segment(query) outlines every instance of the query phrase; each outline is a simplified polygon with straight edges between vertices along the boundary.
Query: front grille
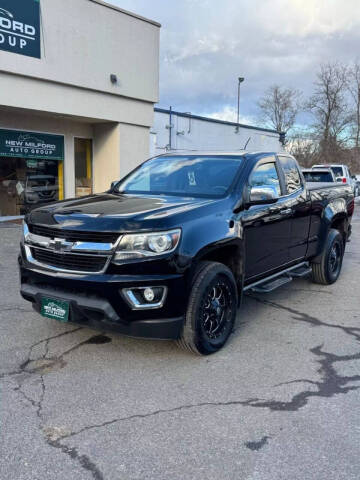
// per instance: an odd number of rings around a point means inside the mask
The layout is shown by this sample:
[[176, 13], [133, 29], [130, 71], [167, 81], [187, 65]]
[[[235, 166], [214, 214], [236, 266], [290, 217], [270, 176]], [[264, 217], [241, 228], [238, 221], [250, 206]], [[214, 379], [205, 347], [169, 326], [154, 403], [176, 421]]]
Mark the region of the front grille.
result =
[[72, 231], [53, 228], [44, 226], [34, 225], [29, 225], [29, 231], [34, 234], [51, 238], [51, 239], [58, 238], [64, 239], [71, 242], [83, 241], [86, 242], [115, 243], [119, 237], [119, 233], [105, 232], [98, 232], [76, 231], [72, 230]]
[[109, 257], [83, 254], [66, 253], [59, 253], [47, 250], [35, 248], [31, 248], [31, 253], [34, 259], [42, 264], [62, 269], [83, 272], [99, 272], [103, 270]]

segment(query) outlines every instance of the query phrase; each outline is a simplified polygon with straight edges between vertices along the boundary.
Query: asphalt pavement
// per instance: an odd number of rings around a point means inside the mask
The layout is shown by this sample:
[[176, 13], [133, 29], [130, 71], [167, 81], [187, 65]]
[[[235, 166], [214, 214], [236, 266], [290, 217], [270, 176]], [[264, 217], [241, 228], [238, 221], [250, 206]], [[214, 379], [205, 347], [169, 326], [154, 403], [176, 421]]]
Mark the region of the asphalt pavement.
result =
[[10, 480], [100, 479], [119, 480], [359, 480], [360, 474], [360, 206], [358, 201], [353, 220], [353, 238], [347, 245], [341, 277], [335, 285], [327, 286], [313, 284], [310, 279], [299, 279], [272, 293], [247, 296], [239, 313], [237, 327], [225, 349], [210, 357], [197, 357], [178, 349], [174, 343], [132, 339], [61, 323], [41, 317], [19, 295], [17, 256], [20, 226], [0, 227], [0, 478]]

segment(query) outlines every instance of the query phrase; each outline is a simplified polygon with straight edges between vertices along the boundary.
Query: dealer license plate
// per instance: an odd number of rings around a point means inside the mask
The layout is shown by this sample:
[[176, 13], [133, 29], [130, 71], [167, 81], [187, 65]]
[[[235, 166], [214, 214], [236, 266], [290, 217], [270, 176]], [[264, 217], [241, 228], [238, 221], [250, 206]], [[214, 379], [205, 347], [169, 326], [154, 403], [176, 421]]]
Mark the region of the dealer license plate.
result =
[[55, 319], [61, 322], [67, 322], [69, 317], [69, 302], [46, 297], [43, 297], [41, 307], [41, 315], [48, 318]]

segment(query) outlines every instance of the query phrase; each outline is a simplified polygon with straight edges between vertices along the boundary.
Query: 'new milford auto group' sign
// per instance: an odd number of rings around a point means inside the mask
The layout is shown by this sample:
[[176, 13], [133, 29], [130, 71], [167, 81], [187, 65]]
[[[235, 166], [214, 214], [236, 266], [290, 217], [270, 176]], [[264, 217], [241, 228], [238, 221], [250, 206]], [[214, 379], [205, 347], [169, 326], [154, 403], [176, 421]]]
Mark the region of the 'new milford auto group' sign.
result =
[[37, 58], [41, 58], [40, 33], [40, 0], [0, 0], [0, 50], [4, 50], [15, 53]]
[[60, 135], [48, 134], [33, 132], [0, 129], [0, 157], [13, 157], [31, 159], [35, 159], [64, 160], [64, 137]]

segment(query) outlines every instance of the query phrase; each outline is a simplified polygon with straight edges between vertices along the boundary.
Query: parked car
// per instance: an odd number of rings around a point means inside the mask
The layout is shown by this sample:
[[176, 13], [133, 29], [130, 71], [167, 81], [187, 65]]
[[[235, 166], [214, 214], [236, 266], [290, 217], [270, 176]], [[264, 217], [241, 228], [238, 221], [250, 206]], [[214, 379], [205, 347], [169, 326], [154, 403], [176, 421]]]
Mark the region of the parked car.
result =
[[331, 168], [335, 176], [337, 182], [348, 183], [352, 187], [354, 195], [358, 197], [359, 191], [357, 185], [352, 176], [349, 169], [346, 165], [336, 164], [333, 164], [329, 165], [315, 165], [312, 167], [313, 169], [326, 168]]
[[199, 354], [213, 354], [225, 344], [233, 329], [238, 307], [245, 291], [268, 292], [298, 277], [311, 274], [315, 283], [330, 284], [339, 278], [346, 243], [350, 235], [354, 201], [351, 187], [346, 184], [306, 184], [295, 159], [287, 154], [264, 153], [168, 153], [148, 160], [104, 193], [42, 206], [26, 215], [19, 259], [22, 297], [45, 317], [134, 336], [177, 340], [179, 345]]
[[56, 177], [49, 175], [31, 175], [26, 178], [24, 194], [24, 204], [35, 204], [54, 201], [57, 197], [59, 188], [58, 186]]
[[360, 194], [360, 175], [353, 175], [353, 177], [352, 177], [356, 184], [357, 188], [357, 195], [355, 196], [359, 196]]
[[310, 168], [308, 169], [302, 169], [302, 172], [304, 177], [307, 182], [314, 182], [319, 183], [317, 182], [328, 183], [326, 182], [332, 183], [337, 181], [333, 172], [330, 168], [320, 168], [316, 169], [314, 168]]

